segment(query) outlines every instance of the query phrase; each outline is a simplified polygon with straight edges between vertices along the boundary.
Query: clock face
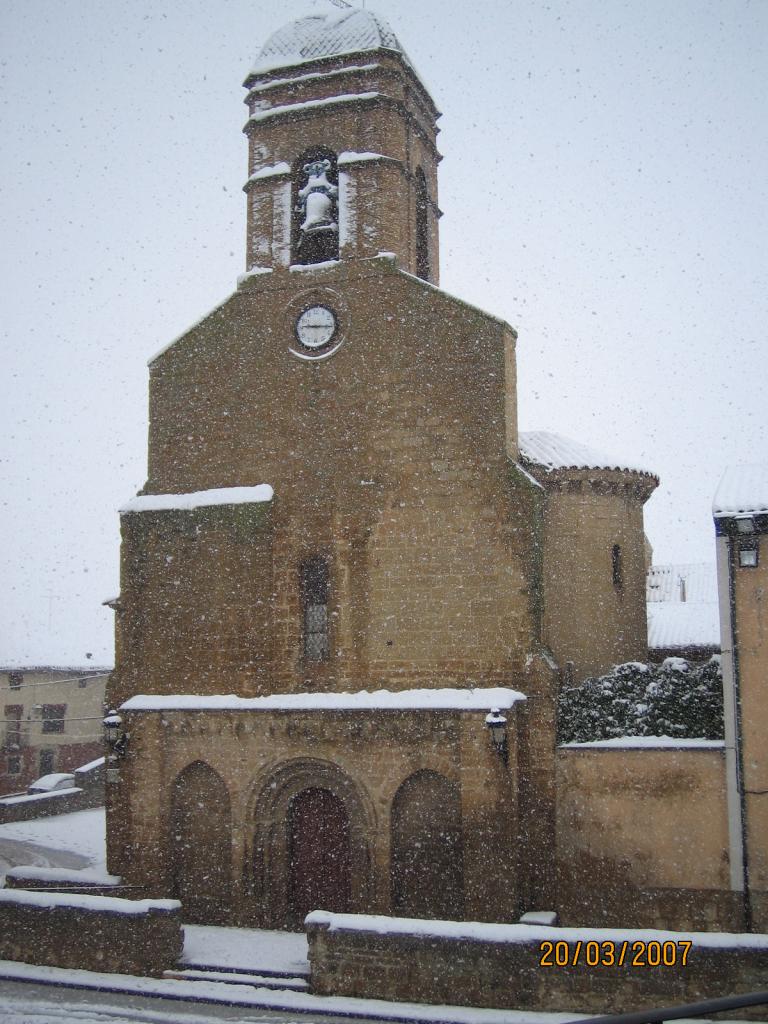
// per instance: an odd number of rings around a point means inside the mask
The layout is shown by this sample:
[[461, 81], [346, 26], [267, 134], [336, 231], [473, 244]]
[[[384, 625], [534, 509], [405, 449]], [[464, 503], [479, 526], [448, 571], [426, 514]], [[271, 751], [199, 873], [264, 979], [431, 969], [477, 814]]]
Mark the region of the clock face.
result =
[[316, 305], [305, 310], [298, 318], [296, 322], [296, 335], [301, 345], [305, 348], [312, 351], [318, 351], [326, 347], [332, 341], [337, 329], [337, 323], [335, 315], [328, 307]]

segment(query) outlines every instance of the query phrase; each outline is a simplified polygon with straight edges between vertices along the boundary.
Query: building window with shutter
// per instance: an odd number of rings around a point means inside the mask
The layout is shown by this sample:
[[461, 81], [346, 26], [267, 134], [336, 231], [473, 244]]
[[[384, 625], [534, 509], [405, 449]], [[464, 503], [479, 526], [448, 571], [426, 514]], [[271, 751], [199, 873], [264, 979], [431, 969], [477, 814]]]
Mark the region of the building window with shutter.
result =
[[9, 685], [11, 689], [17, 689], [22, 686], [23, 678], [23, 673], [18, 671], [9, 672], [8, 677]]
[[328, 601], [329, 589], [329, 573], [327, 561], [322, 557], [314, 557], [302, 563], [300, 570], [300, 579], [303, 617], [303, 653], [305, 660], [315, 662], [327, 660], [329, 655]]
[[64, 733], [66, 704], [46, 704], [42, 706], [41, 720], [42, 722], [42, 734]]
[[41, 777], [53, 773], [55, 764], [55, 752], [50, 749], [41, 749], [39, 756], [39, 773]]
[[23, 705], [5, 705], [5, 719], [6, 729], [5, 748], [8, 753], [12, 755], [17, 754], [21, 747], [21, 721], [23, 713]]

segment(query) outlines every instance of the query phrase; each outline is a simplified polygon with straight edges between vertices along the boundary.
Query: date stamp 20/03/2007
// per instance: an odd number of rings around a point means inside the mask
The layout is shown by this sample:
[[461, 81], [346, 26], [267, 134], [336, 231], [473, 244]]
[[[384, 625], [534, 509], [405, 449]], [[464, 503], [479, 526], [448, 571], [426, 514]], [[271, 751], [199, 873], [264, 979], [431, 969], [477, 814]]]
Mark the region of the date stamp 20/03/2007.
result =
[[556, 942], [545, 941], [540, 944], [540, 966], [556, 968], [581, 966], [594, 967], [627, 967], [646, 968], [686, 966], [693, 942], [686, 940], [660, 942], [656, 941], [625, 940], [583, 941], [568, 942], [561, 940]]

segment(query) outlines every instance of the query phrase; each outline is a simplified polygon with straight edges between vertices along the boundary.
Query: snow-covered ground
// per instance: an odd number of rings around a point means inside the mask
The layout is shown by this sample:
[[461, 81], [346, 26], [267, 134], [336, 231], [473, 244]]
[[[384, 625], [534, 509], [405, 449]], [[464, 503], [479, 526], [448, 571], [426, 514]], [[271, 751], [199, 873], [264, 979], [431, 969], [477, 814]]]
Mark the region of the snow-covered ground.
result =
[[237, 968], [253, 971], [268, 970], [300, 975], [309, 972], [306, 934], [300, 933], [185, 925], [184, 929], [185, 937], [183, 959], [186, 963]]
[[60, 815], [0, 825], [0, 885], [4, 880], [5, 874], [11, 867], [22, 866], [74, 868], [89, 868], [106, 871], [105, 810], [101, 807]]

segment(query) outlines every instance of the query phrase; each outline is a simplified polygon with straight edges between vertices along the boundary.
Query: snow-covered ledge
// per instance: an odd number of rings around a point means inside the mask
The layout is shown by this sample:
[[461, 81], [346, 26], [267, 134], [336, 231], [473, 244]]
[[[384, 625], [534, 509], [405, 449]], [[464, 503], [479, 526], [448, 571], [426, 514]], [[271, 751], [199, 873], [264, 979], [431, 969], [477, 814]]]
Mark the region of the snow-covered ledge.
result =
[[496, 709], [507, 709], [526, 699], [524, 694], [509, 688], [494, 687], [463, 689], [454, 688], [416, 689], [397, 691], [384, 690], [337, 693], [314, 693], [282, 694], [245, 698], [233, 694], [204, 696], [191, 694], [161, 695], [136, 695], [124, 703], [121, 709], [127, 711], [216, 711], [311, 711], [402, 710], [467, 711], [486, 712]]
[[179, 510], [188, 511], [203, 507], [270, 502], [274, 495], [273, 489], [268, 483], [255, 486], [218, 488], [186, 493], [145, 494], [133, 498], [120, 508], [120, 514], [126, 514], [153, 511]]

